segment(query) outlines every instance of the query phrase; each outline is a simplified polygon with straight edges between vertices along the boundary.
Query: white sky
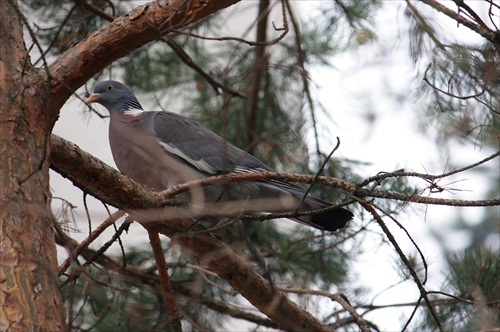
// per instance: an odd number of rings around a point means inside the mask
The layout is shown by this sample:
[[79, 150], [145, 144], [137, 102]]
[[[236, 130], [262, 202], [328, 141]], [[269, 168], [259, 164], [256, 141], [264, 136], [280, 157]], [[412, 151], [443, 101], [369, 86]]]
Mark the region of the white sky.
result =
[[[379, 37], [386, 45], [385, 52], [374, 53], [370, 46], [333, 58], [336, 70], [326, 70], [322, 68], [311, 68], [311, 75], [316, 97], [332, 114], [335, 124], [318, 114], [320, 123], [328, 124], [323, 129], [324, 137], [340, 137], [342, 143], [337, 155], [372, 163], [362, 171], [367, 175], [373, 175], [380, 171], [391, 171], [401, 168], [411, 171], [426, 172], [436, 174], [444, 171], [448, 162], [461, 167], [485, 157], [490, 153], [471, 146], [456, 146], [456, 151], [449, 156], [441, 156], [433, 141], [419, 132], [416, 125], [417, 117], [411, 107], [416, 105], [396, 103], [387, 92], [408, 95], [415, 71], [407, 54], [407, 45], [398, 40], [399, 28], [405, 23], [402, 19], [403, 1], [384, 2], [385, 8], [377, 18]], [[378, 243], [366, 243], [369, 254], [363, 256], [356, 264], [357, 282], [372, 288], [373, 294], [367, 295], [367, 299], [382, 291], [373, 304], [383, 304], [413, 301], [419, 297], [415, 284], [407, 281], [396, 287], [383, 291], [399, 280], [395, 270], [393, 249], [386, 246], [380, 249]], [[106, 121], [93, 116], [89, 119], [86, 107], [73, 97], [64, 107], [53, 132], [69, 140], [110, 165], [114, 166], [108, 143]], [[449, 232], [454, 222], [455, 208], [428, 207], [426, 219], [423, 214], [403, 213], [399, 219], [409, 230], [430, 262], [431, 289], [438, 289], [444, 277], [438, 243], [430, 238], [429, 231], [443, 229]], [[51, 185], [54, 196], [64, 197], [79, 205], [79, 214], [83, 221], [79, 224], [83, 232], [87, 228], [81, 192], [52, 171]], [[375, 322], [384, 331], [398, 330], [413, 308], [403, 309], [389, 309], [375, 312], [367, 317]], [[485, 179], [472, 174], [460, 175], [455, 179], [468, 179], [455, 186], [471, 191], [464, 191], [450, 197], [468, 199], [481, 199], [484, 193]], [[465, 27], [458, 27], [450, 20], [444, 20], [442, 25], [461, 38], [479, 38]], [[449, 247], [459, 249], [466, 245], [468, 240], [467, 233], [448, 233]], [[89, 197], [91, 210], [97, 211], [94, 216], [94, 228], [106, 217], [101, 204]], [[471, 223], [480, 219], [481, 208], [473, 208], [466, 214]], [[137, 243], [135, 236], [139, 229], [123, 236], [126, 243]], [[315, 1], [293, 2], [306, 12]], [[364, 119], [370, 111], [377, 116], [372, 127]], [[324, 138], [322, 145], [325, 151], [329, 151], [330, 142]], [[369, 95], [370, 104], [360, 99], [359, 95]], [[96, 243], [101, 246], [109, 237], [104, 237]], [[409, 252], [414, 252], [406, 242], [403, 247]], [[332, 308], [331, 304], [325, 301], [326, 308]]]

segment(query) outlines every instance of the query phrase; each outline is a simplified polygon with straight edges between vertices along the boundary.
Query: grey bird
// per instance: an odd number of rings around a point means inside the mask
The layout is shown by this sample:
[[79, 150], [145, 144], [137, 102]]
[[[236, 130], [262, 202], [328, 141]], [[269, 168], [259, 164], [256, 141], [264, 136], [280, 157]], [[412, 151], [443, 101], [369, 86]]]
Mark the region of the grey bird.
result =
[[[258, 159], [228, 142], [196, 121], [174, 113], [163, 111], [156, 112], [145, 111], [131, 90], [120, 82], [108, 80], [99, 83], [95, 86], [94, 93], [86, 100], [87, 104], [95, 102], [104, 106], [110, 114], [109, 140], [114, 160], [119, 170], [128, 177], [154, 190], [160, 191], [181, 183], [226, 173], [245, 173], [275, 171]], [[227, 215], [245, 212], [276, 212], [311, 211], [331, 206], [331, 204], [310, 196], [304, 198], [306, 191], [303, 187], [293, 183], [271, 180], [264, 181], [230, 182], [225, 184], [213, 185], [194, 190], [177, 197], [195, 206], [204, 206], [204, 210], [199, 213]], [[342, 208], [335, 208], [318, 214], [301, 216], [292, 219], [322, 230], [335, 231], [344, 227], [354, 217], [351, 212]], [[198, 217], [193, 214], [192, 218]]]

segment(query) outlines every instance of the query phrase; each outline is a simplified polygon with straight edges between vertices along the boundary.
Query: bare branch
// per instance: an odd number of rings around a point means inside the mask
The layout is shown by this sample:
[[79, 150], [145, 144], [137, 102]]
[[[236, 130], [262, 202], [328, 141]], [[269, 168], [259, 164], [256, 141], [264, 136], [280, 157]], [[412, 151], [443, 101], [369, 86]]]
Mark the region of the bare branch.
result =
[[[491, 206], [500, 205], [500, 198], [487, 200], [460, 200], [436, 198], [393, 192], [364, 189], [353, 183], [331, 177], [269, 172], [241, 174], [228, 174], [210, 177], [178, 185], [158, 193], [151, 191], [122, 175], [96, 158], [81, 150], [76, 146], [55, 135], [51, 135], [51, 154], [52, 168], [63, 176], [68, 178], [76, 185], [86, 192], [103, 201], [118, 208], [123, 208], [135, 210], [156, 208], [167, 205], [172, 206], [183, 206], [187, 204], [171, 200], [177, 195], [198, 187], [230, 182], [245, 181], [257, 181], [272, 180], [310, 184], [314, 182], [333, 188], [341, 189], [357, 197], [375, 197], [416, 203], [455, 206]], [[401, 173], [402, 176], [416, 176], [426, 178], [439, 178], [443, 175], [428, 175], [417, 173]], [[234, 214], [239, 215], [242, 208], [235, 207]], [[447, 174], [454, 174], [457, 172], [450, 172]], [[463, 170], [471, 168], [466, 166]]]
[[467, 27], [473, 31], [477, 33], [494, 44], [497, 50], [500, 50], [500, 33], [496, 31], [496, 33], [488, 28], [486, 28], [467, 19], [454, 11], [443, 5], [434, 0], [422, 0], [420, 1], [451, 18], [457, 22]]
[[[324, 170], [325, 167], [328, 162], [340, 145], [340, 140], [338, 136], [337, 139], [337, 143], [336, 145], [325, 159], [321, 164], [320, 167], [316, 173], [314, 178], [311, 184], [307, 189], [300, 202], [299, 207], [307, 197], [309, 193], [312, 189], [314, 184], [316, 183], [317, 179]], [[298, 207], [296, 211], [297, 213], [298, 211]]]
[[222, 83], [215, 79], [209, 74], [194, 62], [190, 56], [183, 50], [181, 46], [172, 39], [167, 36], [165, 36], [160, 39], [168, 44], [172, 49], [179, 57], [185, 64], [193, 69], [209, 83], [217, 94], [220, 93], [219, 89], [233, 96], [236, 96], [244, 99], [246, 96], [240, 92], [231, 89]]
[[371, 204], [363, 200], [357, 200], [363, 207], [366, 210], [372, 215], [384, 232], [398, 254], [401, 260], [405, 265], [409, 271], [412, 277], [420, 292], [420, 296], [424, 299], [428, 307], [428, 309], [436, 324], [440, 331], [443, 332], [444, 331], [436, 312], [431, 303], [427, 295], [427, 291], [421, 281], [417, 273], [402, 250], [394, 237], [379, 214], [377, 212], [371, 205]]
[[167, 7], [160, 1], [154, 1], [138, 7], [127, 14], [116, 19], [106, 26], [92, 34], [68, 50], [49, 66], [49, 71], [53, 80], [51, 106], [49, 112], [56, 113], [73, 92], [96, 74], [114, 61], [126, 55], [132, 51], [144, 45], [160, 38], [167, 33], [186, 26], [237, 2], [239, 0], [224, 0], [212, 1], [192, 0], [188, 1], [180, 0], [172, 0]]
[[137, 184], [95, 158], [60, 138], [52, 135], [51, 155], [54, 169], [85, 191], [110, 204], [128, 209], [142, 209], [133, 213], [135, 219], [145, 218], [149, 228], [168, 236], [195, 255], [229, 283], [236, 290], [263, 313], [278, 323], [282, 328], [290, 330], [301, 330], [332, 331], [329, 327], [320, 322], [309, 313], [295, 304], [278, 291], [270, 286], [268, 282], [255, 272], [251, 266], [213, 236], [207, 233], [185, 232], [187, 228], [193, 228], [195, 232], [201, 227], [192, 226], [192, 221], [187, 219], [180, 219], [181, 214], [176, 218], [160, 223], [147, 220], [161, 220], [152, 208], [161, 206], [158, 195]]
[[304, 289], [279, 288], [281, 291], [290, 293], [303, 294], [314, 295], [318, 295], [330, 298], [333, 301], [337, 302], [347, 311], [351, 314], [355, 321], [363, 332], [370, 332], [371, 329], [368, 323], [357, 313], [355, 309], [350, 303], [346, 296], [343, 294], [338, 293], [332, 294], [325, 291]]
[[157, 232], [150, 229], [147, 225], [143, 225], [148, 232], [149, 237], [159, 276], [160, 282], [163, 292], [165, 302], [168, 309], [170, 326], [174, 332], [182, 332], [181, 316], [175, 298], [169, 275], [168, 274], [168, 268], [165, 259], [159, 236]]
[[88, 237], [79, 244], [74, 250], [69, 253], [69, 257], [63, 262], [59, 268], [59, 275], [63, 274], [67, 270], [70, 265], [71, 261], [76, 259], [81, 253], [92, 242], [101, 234], [111, 225], [126, 213], [122, 211], [117, 211], [99, 225], [93, 232], [89, 233]]

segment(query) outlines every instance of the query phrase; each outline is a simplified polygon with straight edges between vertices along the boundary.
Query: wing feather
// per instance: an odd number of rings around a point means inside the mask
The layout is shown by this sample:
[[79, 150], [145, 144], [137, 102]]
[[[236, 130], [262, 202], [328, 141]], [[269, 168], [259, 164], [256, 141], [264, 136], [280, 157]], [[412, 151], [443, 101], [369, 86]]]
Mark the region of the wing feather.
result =
[[271, 169], [254, 157], [233, 145], [196, 121], [171, 112], [157, 112], [153, 120], [154, 132], [162, 147], [168, 152], [176, 155], [183, 159], [191, 165], [204, 172], [210, 174], [220, 174], [234, 171], [237, 166], [242, 165], [247, 169], [260, 168], [266, 170]]

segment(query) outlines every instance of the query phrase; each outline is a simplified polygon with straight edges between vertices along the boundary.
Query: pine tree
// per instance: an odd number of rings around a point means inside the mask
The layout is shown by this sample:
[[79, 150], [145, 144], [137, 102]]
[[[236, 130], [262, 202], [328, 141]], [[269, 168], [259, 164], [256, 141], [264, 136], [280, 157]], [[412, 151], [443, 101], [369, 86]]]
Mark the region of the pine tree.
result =
[[[367, 299], [372, 285], [360, 285], [352, 265], [363, 258], [363, 242], [375, 239], [397, 251], [396, 261], [405, 280], [412, 280], [421, 298], [409, 304], [418, 313], [405, 318], [402, 328], [446, 330], [491, 329], [499, 325], [499, 253], [485, 245], [491, 232], [498, 235], [498, 181], [490, 181], [489, 197], [474, 202], [426, 197], [424, 191], [442, 192], [449, 189], [438, 182], [451, 174], [435, 176], [402, 171], [380, 173], [366, 179], [358, 170], [366, 161], [338, 158], [324, 130], [335, 123], [319, 123], [329, 111], [316, 98], [309, 74], [312, 67], [333, 68], [332, 59], [338, 54], [359, 51], [378, 42], [375, 14], [384, 11], [386, 4], [380, 1], [324, 1], [313, 6], [303, 2], [244, 2], [225, 8], [239, 1], [156, 1], [137, 8], [135, 2], [111, 1], [19, 1], [2, 2], [2, 31], [13, 31], [14, 37], [1, 36], [2, 48], [2, 123], [2, 203], [1, 213], [2, 293], [1, 327], [52, 330], [62, 329], [99, 331], [122, 330], [182, 330], [204, 330], [272, 328], [290, 330], [377, 329], [378, 319], [372, 319], [384, 306], [376, 306]], [[157, 208], [160, 199], [145, 188], [138, 186], [51, 132], [63, 103], [85, 83], [88, 92], [101, 79], [119, 79], [134, 89], [141, 99], [157, 101], [151, 108], [166, 108], [196, 119], [231, 142], [261, 159], [280, 172], [308, 174], [312, 194], [334, 203], [346, 202], [358, 218], [345, 230], [334, 235], [266, 216], [240, 215], [208, 232], [181, 219], [162, 223], [143, 223], [127, 210]], [[500, 76], [500, 34], [497, 24], [499, 5], [485, 0], [488, 10], [482, 17], [465, 2], [456, 2], [457, 12], [433, 0], [425, 0], [417, 5], [407, 0], [404, 14], [411, 28], [405, 34], [420, 87], [413, 92], [427, 114], [418, 116], [446, 154], [453, 144], [477, 144], [498, 152]], [[473, 227], [457, 219], [456, 226], [474, 235], [469, 247], [458, 253], [443, 247], [449, 269], [447, 283], [436, 290], [425, 284], [428, 275], [424, 253], [408, 254], [400, 247], [405, 240], [386, 225], [404, 226], [398, 216], [410, 202], [465, 206], [486, 205], [483, 223]], [[19, 205], [39, 207], [49, 200], [48, 165], [83, 191], [85, 206], [89, 194], [105, 204], [99, 215], [87, 210], [92, 237], [88, 242], [74, 240], [75, 203], [62, 199], [58, 213], [22, 210]], [[481, 41], [472, 45], [453, 41], [432, 23], [430, 8], [478, 33]], [[53, 240], [69, 252], [69, 259], [55, 269]], [[150, 236], [140, 247], [127, 243], [128, 232]], [[30, 260], [40, 237], [42, 254], [33, 265], [22, 263]], [[28, 319], [19, 314], [30, 303], [38, 303]], [[26, 294], [16, 294], [17, 284], [30, 285]], [[49, 286], [37, 296], [39, 279]], [[243, 32], [227, 31], [234, 20]], [[292, 173], [283, 175], [290, 180], [302, 180]], [[104, 210], [110, 217], [95, 223]], [[35, 190], [17, 189], [25, 183]], [[67, 317], [63, 313], [58, 303], [63, 301]], [[160, 246], [157, 234], [166, 235]], [[484, 178], [486, 172], [471, 166]], [[27, 31], [24, 43], [19, 30]], [[42, 271], [38, 280], [31, 271]], [[101, 232], [113, 226], [111, 234]], [[23, 229], [29, 219], [30, 230]], [[54, 278], [59, 271], [59, 286]]]

